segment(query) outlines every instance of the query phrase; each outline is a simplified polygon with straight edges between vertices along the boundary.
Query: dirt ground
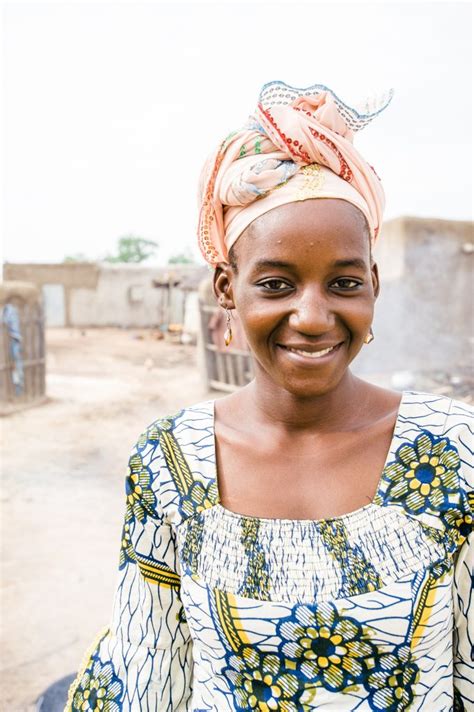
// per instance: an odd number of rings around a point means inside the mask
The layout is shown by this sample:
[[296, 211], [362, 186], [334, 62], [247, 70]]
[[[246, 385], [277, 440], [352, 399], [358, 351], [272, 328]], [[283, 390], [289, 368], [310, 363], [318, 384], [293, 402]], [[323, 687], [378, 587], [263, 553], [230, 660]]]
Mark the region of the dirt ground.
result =
[[124, 509], [124, 480], [130, 449], [143, 429], [156, 418], [173, 412], [181, 406], [216, 396], [205, 391], [196, 364], [196, 348], [155, 340], [151, 332], [113, 329], [78, 330], [50, 329], [47, 334], [48, 403], [5, 417], [0, 422], [6, 447], [2, 467], [2, 530], [0, 710], [7, 712], [32, 712], [39, 697], [49, 685], [76, 670], [97, 633], [109, 622], [116, 579], [121, 528]]

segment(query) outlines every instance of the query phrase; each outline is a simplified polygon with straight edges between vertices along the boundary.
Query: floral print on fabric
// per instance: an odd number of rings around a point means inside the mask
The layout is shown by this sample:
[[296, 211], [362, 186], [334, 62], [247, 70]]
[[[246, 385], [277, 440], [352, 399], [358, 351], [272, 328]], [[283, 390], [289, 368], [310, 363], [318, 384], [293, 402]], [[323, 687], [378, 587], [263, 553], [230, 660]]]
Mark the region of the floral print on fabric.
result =
[[413, 700], [413, 688], [419, 678], [419, 670], [412, 658], [409, 646], [403, 645], [391, 652], [378, 655], [376, 659], [376, 669], [368, 675], [365, 685], [369, 693], [370, 709], [382, 712], [402, 712], [409, 708]]
[[149, 516], [156, 519], [156, 513], [157, 501], [156, 496], [151, 486], [152, 479], [152, 475], [149, 469], [145, 467], [139, 454], [135, 454], [130, 458], [129, 465], [129, 472], [126, 481], [127, 511], [128, 519], [135, 517], [141, 522], [145, 522], [148, 515]]
[[182, 511], [188, 517], [201, 512], [215, 505], [218, 497], [217, 484], [213, 483], [207, 488], [199, 481], [195, 481], [191, 486], [182, 500]]
[[278, 625], [277, 632], [282, 641], [281, 646], [282, 654], [287, 658], [294, 661], [305, 679], [333, 691], [341, 691], [345, 688], [362, 680], [367, 661], [375, 655], [376, 649], [366, 636], [360, 623], [347, 616], [340, 615], [332, 603], [324, 603], [315, 608], [304, 605], [295, 607], [293, 616], [283, 621]]
[[233, 626], [234, 630], [228, 640], [229, 648], [226, 656], [227, 666], [223, 672], [233, 694], [237, 711], [256, 710], [263, 712], [274, 710], [298, 711], [308, 709], [322, 688], [331, 693], [344, 693], [356, 689], [365, 690], [372, 710], [383, 712], [402, 712], [410, 707], [414, 696], [414, 687], [419, 679], [419, 669], [412, 657], [409, 643], [396, 646], [389, 652], [379, 650], [369, 637], [370, 626], [363, 626], [351, 617], [339, 612], [334, 604], [326, 603], [315, 607], [302, 604], [294, 607], [292, 614], [277, 624], [276, 635], [279, 640], [278, 653], [264, 652], [245, 644], [232, 651], [231, 647], [239, 635], [240, 625], [227, 605], [222, 606], [224, 623], [223, 628], [228, 631]]
[[451, 544], [453, 550], [457, 549], [467, 538], [473, 529], [473, 517], [472, 508], [467, 498], [460, 497], [460, 502], [458, 507], [450, 509], [442, 514], [442, 520], [446, 527]]
[[458, 544], [463, 543], [471, 532], [473, 530], [474, 522], [473, 518], [471, 514], [463, 514], [465, 515], [458, 516], [455, 520], [455, 526], [459, 533]]
[[121, 570], [129, 563], [136, 563], [136, 558], [133, 547], [131, 535], [131, 523], [126, 520], [123, 525], [119, 561], [119, 570]]
[[[455, 496], [459, 489], [458, 471], [460, 466], [460, 458], [457, 450], [450, 442], [448, 438], [438, 438], [426, 431], [422, 431], [416, 438], [413, 443], [404, 443], [396, 450], [396, 460], [387, 465], [383, 477], [386, 487], [386, 495], [392, 501], [401, 503], [408, 513], [415, 515], [426, 511], [438, 513], [449, 501], [449, 496]], [[380, 504], [380, 494], [374, 500], [376, 504]]]
[[119, 570], [124, 570], [128, 563], [136, 563], [136, 557], [132, 541], [132, 535], [137, 521], [144, 525], [148, 516], [157, 520], [157, 499], [152, 487], [153, 476], [149, 468], [143, 464], [142, 451], [147, 442], [143, 434], [138, 442], [137, 451], [129, 458], [128, 471], [125, 483], [126, 497], [126, 506], [125, 517], [122, 532], [119, 559]]
[[121, 708], [121, 700], [123, 689], [123, 683], [116, 675], [112, 663], [109, 662], [102, 664], [99, 659], [93, 656], [79, 683], [74, 695], [72, 705], [72, 712], [120, 712]]
[[251, 647], [244, 647], [239, 654], [230, 655], [228, 660], [229, 666], [223, 670], [224, 675], [230, 683], [233, 691], [236, 708], [239, 712], [254, 710], [261, 712], [270, 712], [274, 710], [281, 712], [297, 712], [302, 709], [299, 700], [304, 688], [298, 674], [294, 671], [285, 670], [283, 661], [276, 655], [271, 653], [265, 654]]

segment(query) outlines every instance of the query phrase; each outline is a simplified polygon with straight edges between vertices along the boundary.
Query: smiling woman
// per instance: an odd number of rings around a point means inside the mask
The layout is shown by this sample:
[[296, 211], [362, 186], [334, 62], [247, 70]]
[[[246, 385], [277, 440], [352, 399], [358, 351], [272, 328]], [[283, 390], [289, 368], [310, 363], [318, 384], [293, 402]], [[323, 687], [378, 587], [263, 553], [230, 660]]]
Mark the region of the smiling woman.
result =
[[372, 262], [368, 229], [359, 210], [343, 200], [329, 198], [284, 204], [257, 218], [243, 233], [231, 251], [231, 264], [222, 263], [215, 269], [215, 288], [223, 308], [238, 309], [261, 382], [281, 385], [283, 389], [306, 398], [332, 391], [344, 377], [347, 367], [362, 347], [371, 327], [374, 302], [379, 290], [377, 266]]
[[99, 637], [70, 691], [68, 710], [189, 712], [300, 711], [321, 709], [436, 712], [474, 709], [474, 665], [472, 659], [472, 509], [474, 501], [471, 455], [472, 409], [446, 397], [413, 391], [400, 393], [377, 387], [352, 375], [349, 364], [373, 337], [371, 327], [380, 280], [371, 249], [380, 229], [384, 198], [379, 178], [353, 146], [353, 135], [385, 107], [357, 113], [320, 84], [299, 90], [277, 82], [264, 86], [255, 114], [242, 130], [232, 133], [213, 154], [203, 172], [199, 238], [204, 257], [213, 265], [216, 300], [228, 312], [237, 310], [255, 362], [255, 378], [248, 386], [220, 400], [203, 402], [152, 423], [139, 438], [129, 461], [126, 509], [120, 556], [120, 578], [111, 626]]

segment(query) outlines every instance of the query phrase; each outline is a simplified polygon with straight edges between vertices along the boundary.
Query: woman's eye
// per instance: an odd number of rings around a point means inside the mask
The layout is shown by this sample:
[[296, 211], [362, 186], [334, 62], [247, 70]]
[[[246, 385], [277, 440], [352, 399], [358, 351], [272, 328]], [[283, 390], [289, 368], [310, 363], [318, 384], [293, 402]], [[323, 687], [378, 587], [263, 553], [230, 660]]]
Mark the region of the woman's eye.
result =
[[333, 286], [339, 289], [354, 289], [358, 287], [362, 286], [362, 283], [356, 280], [349, 278], [341, 278], [332, 283], [332, 287]]
[[284, 281], [280, 279], [270, 279], [263, 282], [260, 282], [258, 286], [262, 286], [265, 290], [274, 292], [279, 291], [283, 291], [290, 288], [291, 285]]

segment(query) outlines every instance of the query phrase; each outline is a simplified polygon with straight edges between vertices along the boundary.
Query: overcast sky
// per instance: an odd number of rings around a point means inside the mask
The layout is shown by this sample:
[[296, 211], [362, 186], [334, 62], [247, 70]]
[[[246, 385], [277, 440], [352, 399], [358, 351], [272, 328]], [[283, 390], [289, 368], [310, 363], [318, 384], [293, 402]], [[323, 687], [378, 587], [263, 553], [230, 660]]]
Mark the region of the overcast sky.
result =
[[118, 237], [131, 233], [160, 242], [159, 262], [195, 244], [197, 181], [201, 165], [209, 151], [231, 130], [240, 126], [255, 106], [261, 84], [277, 78], [300, 87], [323, 82], [349, 103], [372, 91], [395, 87], [395, 96], [389, 108], [356, 138], [356, 144], [383, 178], [387, 199], [386, 218], [409, 215], [472, 219], [471, 102], [471, 3], [291, 3], [201, 3], [121, 2], [24, 3], [16, 1], [3, 4], [3, 197], [2, 228], [6, 261], [62, 261], [65, 255], [79, 253], [95, 259], [113, 250]]

